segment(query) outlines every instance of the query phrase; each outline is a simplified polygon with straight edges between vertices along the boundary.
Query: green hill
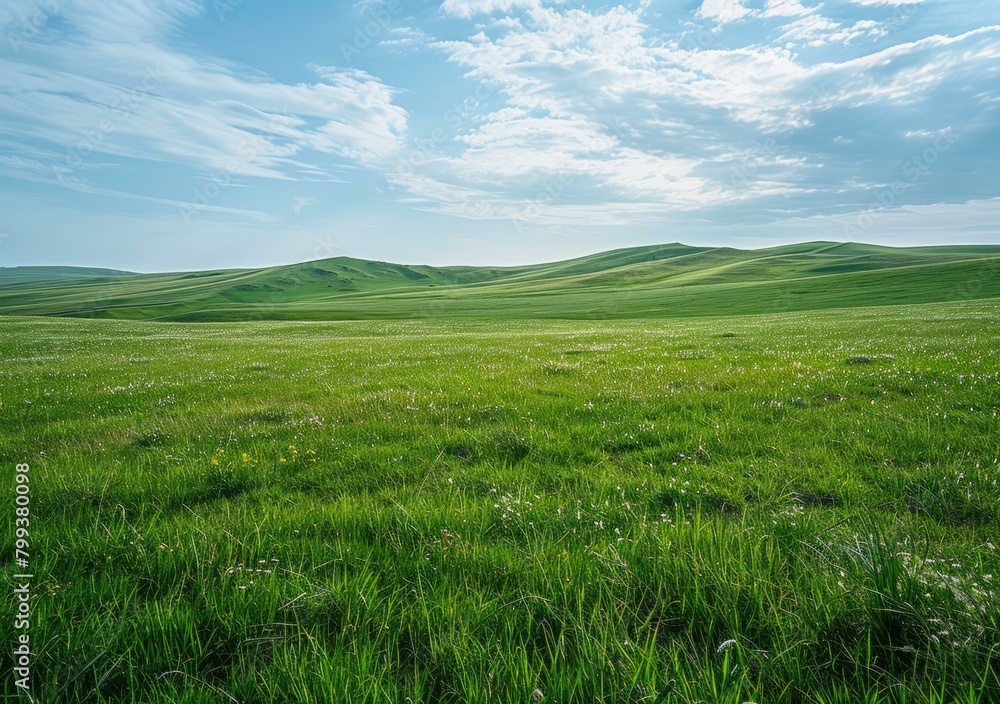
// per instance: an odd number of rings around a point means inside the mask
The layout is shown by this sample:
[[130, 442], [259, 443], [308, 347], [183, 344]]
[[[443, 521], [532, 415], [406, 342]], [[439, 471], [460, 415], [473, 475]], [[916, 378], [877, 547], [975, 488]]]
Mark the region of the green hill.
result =
[[862, 244], [816, 242], [756, 250], [697, 247], [674, 244], [620, 249], [561, 262], [515, 267], [438, 267], [394, 264], [342, 257], [271, 268], [160, 274], [144, 274], [61, 267], [24, 267], [0, 270], [0, 315], [66, 316], [177, 321], [222, 321], [259, 319], [320, 320], [424, 318], [578, 318], [674, 317], [916, 303], [1000, 297], [1000, 246], [965, 246], [893, 248]]
[[25, 284], [34, 284], [64, 280], [75, 280], [87, 278], [101, 278], [131, 275], [132, 272], [108, 269], [62, 266], [20, 266], [18, 267], [0, 267], [0, 288]]

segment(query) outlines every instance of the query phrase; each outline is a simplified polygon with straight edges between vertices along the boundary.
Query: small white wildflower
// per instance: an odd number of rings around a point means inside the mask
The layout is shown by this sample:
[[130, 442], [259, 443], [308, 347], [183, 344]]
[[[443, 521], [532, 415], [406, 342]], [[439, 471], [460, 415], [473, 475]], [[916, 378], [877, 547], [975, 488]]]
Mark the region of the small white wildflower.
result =
[[737, 642], [735, 639], [728, 639], [719, 645], [717, 649], [717, 654], [722, 654]]

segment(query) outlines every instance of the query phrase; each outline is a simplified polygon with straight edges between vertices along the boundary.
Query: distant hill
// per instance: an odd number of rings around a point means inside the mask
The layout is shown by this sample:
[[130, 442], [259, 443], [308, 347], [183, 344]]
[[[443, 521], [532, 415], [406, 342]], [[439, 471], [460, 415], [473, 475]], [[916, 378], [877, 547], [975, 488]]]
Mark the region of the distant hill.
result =
[[0, 288], [25, 284], [33, 284], [45, 282], [91, 278], [118, 277], [116, 276], [132, 275], [132, 272], [109, 269], [62, 266], [20, 266], [18, 267], [0, 267]]
[[959, 246], [895, 248], [849, 243], [814, 242], [758, 250], [700, 247], [672, 244], [621, 249], [560, 262], [516, 267], [438, 267], [387, 263], [341, 257], [279, 267], [163, 274], [134, 274], [109, 270], [62, 267], [22, 267], [0, 270], [0, 315], [69, 316], [172, 321], [319, 320], [435, 318], [557, 318], [580, 319], [699, 316], [1000, 298], [1000, 246]]

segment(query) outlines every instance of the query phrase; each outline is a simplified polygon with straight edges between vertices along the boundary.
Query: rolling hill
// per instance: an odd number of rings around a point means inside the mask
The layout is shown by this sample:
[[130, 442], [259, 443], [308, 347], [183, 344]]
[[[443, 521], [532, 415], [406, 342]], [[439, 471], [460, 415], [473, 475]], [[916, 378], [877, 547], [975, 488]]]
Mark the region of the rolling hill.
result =
[[516, 267], [451, 267], [411, 266], [341, 257], [278, 267], [158, 274], [135, 274], [110, 270], [57, 267], [22, 267], [0, 270], [0, 315], [59, 316], [175, 321], [406, 319], [411, 318], [556, 318], [584, 319], [698, 316], [933, 302], [1000, 297], [1000, 246], [960, 246], [893, 248], [862, 244], [817, 242], [754, 250], [702, 247], [672, 244], [621, 249], [560, 262]]
[[120, 270], [65, 266], [21, 266], [19, 267], [0, 267], [0, 288], [28, 283], [41, 283], [65, 280], [73, 280], [89, 278], [101, 278], [134, 275], [134, 273]]

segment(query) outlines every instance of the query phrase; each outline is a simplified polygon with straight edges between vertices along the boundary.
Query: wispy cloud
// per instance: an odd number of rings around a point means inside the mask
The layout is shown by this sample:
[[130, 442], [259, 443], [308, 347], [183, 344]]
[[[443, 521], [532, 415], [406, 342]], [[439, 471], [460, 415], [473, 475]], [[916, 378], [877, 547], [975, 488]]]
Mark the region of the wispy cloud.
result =
[[179, 164], [208, 171], [226, 171], [242, 177], [313, 180], [321, 173], [334, 178], [344, 164], [376, 164], [400, 147], [407, 128], [407, 112], [393, 103], [396, 91], [363, 71], [316, 65], [314, 83], [284, 84], [227, 61], [171, 48], [166, 35], [181, 22], [201, 12], [201, 4], [182, 0], [143, 2], [120, 0], [102, 3], [72, 3], [62, 9], [60, 28], [34, 49], [30, 61], [19, 57], [0, 59], [0, 72], [7, 87], [0, 91], [0, 115], [7, 137], [19, 141], [40, 160], [43, 153], [63, 152], [66, 156], [48, 164], [53, 169], [76, 170], [82, 162], [105, 156]]
[[851, 0], [854, 4], [864, 6], [888, 6], [895, 7], [907, 5], [916, 5], [925, 2], [925, 0]]
[[[414, 222], [432, 223], [420, 235], [434, 239], [441, 230], [510, 232], [510, 224], [560, 235], [600, 230], [609, 241], [636, 228], [721, 227], [829, 228], [833, 218], [866, 211], [885, 184], [905, 183], [883, 225], [900, 233], [911, 212], [931, 216], [964, 203], [986, 203], [1000, 193], [997, 149], [1000, 100], [1000, 7], [989, 0], [970, 0], [961, 14], [943, 0], [699, 0], [672, 7], [644, 0], [594, 4], [570, 0], [428, 0], [427, 4], [370, 0], [328, 5], [299, 24], [276, 6], [230, 2], [222, 15], [206, 0], [78, 0], [40, 4], [35, 0], [9, 0], [0, 5], [0, 174], [7, 190], [76, 202], [93, 217], [100, 208], [176, 219], [178, 207], [214, 214], [189, 226], [203, 233], [208, 221], [236, 227], [335, 231], [340, 222], [364, 222], [366, 230], [416, 231]], [[900, 173], [916, 160], [934, 160], [915, 182]], [[954, 139], [947, 152], [934, 149], [944, 133]], [[981, 204], [963, 213], [993, 212]]]
[[808, 8], [802, 5], [801, 0], [767, 0], [765, 7], [761, 15], [763, 17], [783, 17], [803, 15], [816, 11], [817, 8]]
[[733, 22], [742, 19], [753, 12], [744, 5], [744, 0], [703, 0], [702, 4], [697, 13], [698, 17], [709, 19], [721, 23]]
[[386, 33], [386, 37], [379, 42], [379, 46], [393, 50], [400, 51], [408, 49], [413, 49], [422, 48], [434, 39], [421, 29], [407, 26], [390, 28]]
[[[839, 197], [847, 191], [868, 189], [871, 181], [816, 181], [817, 172], [846, 170], [854, 160], [842, 147], [856, 140], [830, 133], [828, 146], [807, 155], [797, 144], [799, 134], [833, 127], [829, 116], [877, 104], [886, 110], [899, 109], [901, 122], [912, 128], [913, 106], [932, 101], [938, 88], [957, 77], [982, 84], [1000, 44], [994, 27], [952, 36], [937, 35], [877, 49], [870, 43], [888, 33], [885, 22], [868, 18], [844, 25], [795, 0], [770, 0], [760, 13], [737, 2], [705, 2], [695, 14], [722, 22], [756, 18], [760, 22], [785, 21], [772, 46], [757, 44], [727, 48], [685, 48], [647, 23], [645, 4], [597, 12], [581, 9], [531, 6], [512, 23], [495, 24], [461, 41], [441, 41], [432, 45], [503, 101], [503, 105], [482, 115], [416, 168], [392, 175], [391, 182], [428, 206], [469, 217], [500, 217], [511, 210], [538, 211], [553, 183], [560, 183], [558, 202], [571, 211], [574, 198], [591, 203], [630, 203], [628, 210], [660, 213], [759, 202], [772, 204], [805, 194]], [[854, 58], [808, 64], [787, 49], [790, 41], [815, 46], [868, 42]], [[885, 169], [901, 157], [889, 150], [903, 140], [900, 125], [891, 120], [867, 127], [866, 141], [885, 153]], [[749, 157], [723, 145], [743, 145], [744, 152], [767, 139], [772, 144]], [[458, 5], [442, 9], [456, 14]]]
[[509, 12], [516, 9], [531, 8], [536, 8], [540, 6], [540, 0], [444, 0], [440, 8], [444, 13], [467, 19], [479, 14], [490, 14], [500, 12]]

